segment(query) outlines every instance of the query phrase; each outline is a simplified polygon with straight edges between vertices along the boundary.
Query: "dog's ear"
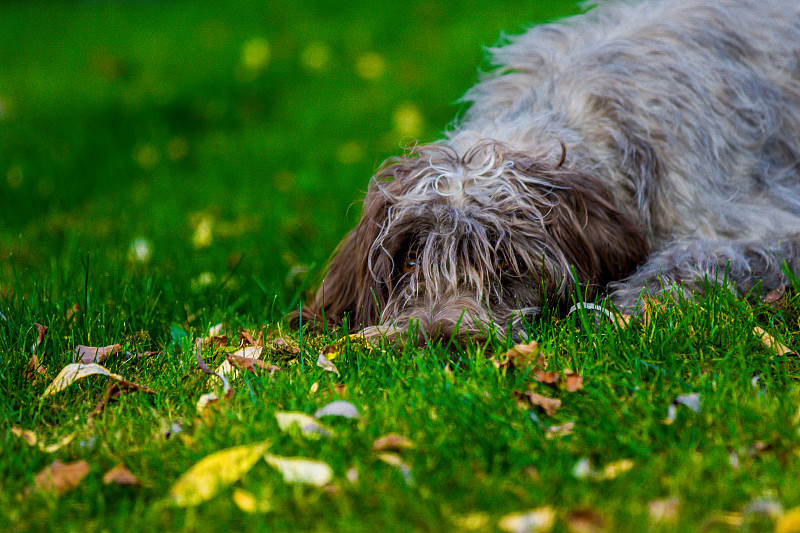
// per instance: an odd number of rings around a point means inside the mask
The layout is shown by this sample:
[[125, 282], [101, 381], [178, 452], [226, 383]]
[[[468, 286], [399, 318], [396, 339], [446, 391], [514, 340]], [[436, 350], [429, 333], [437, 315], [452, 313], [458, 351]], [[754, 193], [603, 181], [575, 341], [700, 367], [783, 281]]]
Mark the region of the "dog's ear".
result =
[[567, 169], [561, 169], [551, 173], [549, 180], [562, 186], [554, 191], [559, 200], [552, 211], [548, 226], [548, 233], [556, 240], [556, 248], [564, 252], [566, 261], [575, 267], [587, 293], [587, 297], [591, 297], [595, 290], [611, 281], [623, 278], [643, 262], [648, 253], [648, 244], [642, 233], [611, 201], [610, 194], [602, 183], [587, 175]]
[[[365, 198], [362, 215], [357, 225], [342, 241], [332, 256], [327, 266], [321, 283], [315, 295], [309, 299], [302, 313], [303, 322], [320, 326], [324, 323], [330, 326], [342, 326], [347, 316], [350, 330], [356, 331], [366, 326], [379, 324], [380, 311], [386, 302], [391, 286], [391, 261], [377, 253], [377, 260], [370, 260], [374, 244], [388, 216], [388, 199], [380, 192], [380, 188], [374, 180]], [[293, 324], [297, 325], [299, 315], [295, 312], [291, 319]]]

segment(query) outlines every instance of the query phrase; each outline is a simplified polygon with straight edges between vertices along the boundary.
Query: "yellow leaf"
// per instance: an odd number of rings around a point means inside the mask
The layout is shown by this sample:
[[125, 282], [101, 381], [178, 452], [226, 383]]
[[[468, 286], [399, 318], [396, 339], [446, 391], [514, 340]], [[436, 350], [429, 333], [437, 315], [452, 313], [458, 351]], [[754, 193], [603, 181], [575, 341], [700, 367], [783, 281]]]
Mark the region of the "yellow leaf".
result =
[[330, 482], [333, 476], [333, 472], [331, 468], [328, 464], [321, 461], [295, 457], [284, 457], [267, 454], [264, 457], [267, 462], [281, 473], [285, 481], [291, 483], [300, 483], [309, 484], [317, 486], [323, 486]]
[[180, 506], [192, 506], [197, 505], [215, 496], [220, 490], [236, 481], [253, 467], [270, 445], [267, 441], [258, 443], [238, 446], [221, 450], [202, 459], [193, 466], [178, 479], [170, 490], [170, 497], [174, 503]]
[[43, 399], [62, 390], [70, 385], [74, 382], [87, 376], [96, 374], [108, 376], [119, 381], [124, 380], [124, 377], [112, 373], [105, 368], [97, 364], [88, 364], [75, 363], [66, 365], [42, 394]]
[[777, 521], [775, 525], [775, 533], [800, 533], [800, 507], [796, 507], [785, 512]]
[[232, 499], [239, 509], [249, 514], [260, 513], [265, 513], [271, 510], [272, 507], [270, 501], [264, 501], [263, 498], [261, 500], [250, 492], [237, 487], [233, 490]]
[[546, 506], [524, 512], [508, 514], [501, 518], [498, 524], [498, 528], [509, 533], [522, 533], [547, 532], [552, 529], [555, 521], [555, 512], [551, 506]]
[[633, 468], [634, 462], [629, 459], [623, 459], [607, 464], [604, 468], [602, 478], [609, 480], [614, 479], [623, 473]]
[[781, 356], [793, 351], [778, 341], [770, 334], [758, 326], [754, 326], [754, 334], [759, 337], [763, 345], [773, 350], [776, 355]]

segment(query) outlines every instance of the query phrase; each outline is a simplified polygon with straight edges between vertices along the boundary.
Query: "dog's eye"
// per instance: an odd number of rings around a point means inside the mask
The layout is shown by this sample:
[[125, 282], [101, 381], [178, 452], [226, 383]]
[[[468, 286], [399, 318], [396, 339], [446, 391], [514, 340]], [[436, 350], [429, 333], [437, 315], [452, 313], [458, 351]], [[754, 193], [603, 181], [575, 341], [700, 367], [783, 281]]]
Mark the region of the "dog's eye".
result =
[[502, 256], [498, 256], [495, 260], [495, 269], [502, 272], [506, 272], [510, 269], [511, 265], [510, 261], [506, 257]]
[[415, 270], [417, 266], [417, 251], [410, 251], [406, 256], [403, 262], [402, 266], [402, 270], [405, 275]]

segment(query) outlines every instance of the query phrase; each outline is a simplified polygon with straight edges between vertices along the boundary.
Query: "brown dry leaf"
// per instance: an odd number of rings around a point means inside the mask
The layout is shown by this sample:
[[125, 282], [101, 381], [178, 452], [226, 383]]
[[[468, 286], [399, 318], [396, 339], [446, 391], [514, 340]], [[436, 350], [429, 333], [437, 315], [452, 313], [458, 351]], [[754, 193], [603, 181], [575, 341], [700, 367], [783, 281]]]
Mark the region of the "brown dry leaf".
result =
[[[237, 368], [248, 371], [252, 373], [257, 373], [257, 370], [262, 370], [267, 372], [271, 375], [280, 370], [282, 370], [277, 366], [256, 358], [240, 356], [235, 354], [229, 354], [226, 359], [230, 363]], [[261, 350], [260, 346], [258, 349]]]
[[755, 326], [753, 331], [755, 335], [759, 337], [763, 345], [773, 350], [776, 355], [781, 356], [793, 353], [793, 351], [778, 341], [770, 334], [758, 326]]
[[592, 509], [576, 509], [569, 512], [566, 517], [566, 521], [568, 530], [573, 533], [597, 533], [607, 531], [609, 526], [607, 519], [603, 517], [600, 513]]
[[412, 449], [416, 446], [411, 440], [404, 436], [397, 434], [391, 433], [376, 439], [373, 443], [373, 450], [378, 452], [387, 450], [400, 451], [407, 449]]
[[82, 460], [64, 464], [56, 459], [52, 464], [45, 468], [36, 475], [34, 479], [34, 483], [37, 488], [47, 491], [52, 491], [59, 495], [74, 489], [78, 486], [83, 479], [90, 471], [90, 466], [86, 461]]
[[37, 354], [34, 353], [28, 363], [26, 369], [24, 373], [24, 378], [31, 382], [35, 382], [38, 376], [47, 376], [47, 372], [43, 365], [41, 364]]
[[509, 533], [523, 533], [546, 532], [550, 531], [553, 527], [555, 522], [556, 514], [552, 507], [546, 506], [524, 512], [508, 514], [501, 518], [498, 524], [498, 528]]
[[565, 388], [570, 392], [575, 392], [579, 390], [583, 387], [583, 377], [569, 369], [564, 369], [564, 376]]
[[786, 298], [786, 289], [784, 285], [780, 285], [774, 289], [770, 291], [764, 296], [762, 300], [764, 303], [773, 307], [782, 307], [785, 302]]
[[680, 503], [678, 497], [674, 496], [669, 498], [657, 500], [653, 500], [648, 503], [648, 512], [652, 520], [658, 522], [665, 522], [677, 520]]
[[31, 348], [32, 354], [24, 373], [24, 378], [34, 383], [39, 375], [46, 376], [47, 374], [46, 370], [41, 363], [37, 354], [36, 351], [43, 343], [49, 328], [37, 323], [34, 325], [37, 327], [38, 333], [37, 338]]
[[103, 477], [103, 483], [107, 485], [112, 483], [117, 485], [132, 486], [140, 485], [138, 478], [134, 475], [122, 464], [119, 464], [105, 473]]
[[74, 360], [84, 364], [99, 363], [101, 362], [110, 356], [122, 352], [122, 345], [118, 344], [102, 347], [92, 347], [80, 345], [76, 345], [74, 352], [75, 356]]
[[645, 328], [649, 327], [657, 311], [662, 311], [666, 310], [667, 304], [657, 299], [646, 296], [642, 300], [642, 322]]
[[534, 376], [534, 380], [550, 387], [557, 390], [562, 376], [555, 372], [537, 372]]
[[255, 347], [261, 347], [260, 342], [254, 339], [250, 333], [243, 329], [240, 332], [240, 347], [248, 346]]
[[345, 397], [346, 395], [346, 385], [344, 384], [334, 384], [333, 387], [335, 393], [340, 397]]
[[530, 391], [526, 391], [525, 395], [532, 406], [540, 407], [549, 416], [553, 416], [559, 409], [562, 403], [560, 399], [546, 397]]
[[157, 392], [147, 387], [123, 379], [122, 380], [110, 382], [107, 387], [103, 397], [90, 414], [90, 418], [99, 414], [112, 400], [116, 400], [123, 394], [131, 392], [143, 392], [149, 394], [154, 394]]
[[775, 533], [800, 533], [800, 507], [796, 507], [785, 512], [775, 523]]
[[36, 323], [34, 324], [37, 328], [38, 333], [37, 335], [37, 339], [35, 340], [31, 350], [33, 352], [43, 343], [49, 329], [49, 327]]
[[[228, 354], [225, 361], [216, 369], [215, 374], [219, 376], [225, 376], [232, 379], [238, 377], [238, 366], [231, 360], [239, 358], [253, 360], [260, 360], [263, 353], [263, 348], [259, 346], [244, 346], [232, 354]], [[251, 362], [247, 369], [251, 371], [253, 363]]]
[[504, 370], [510, 366], [521, 369], [536, 367], [543, 369], [545, 365], [544, 359], [541, 353], [538, 343], [534, 340], [524, 344], [518, 344], [511, 348], [501, 355], [499, 359], [494, 359], [493, 362], [497, 368]]

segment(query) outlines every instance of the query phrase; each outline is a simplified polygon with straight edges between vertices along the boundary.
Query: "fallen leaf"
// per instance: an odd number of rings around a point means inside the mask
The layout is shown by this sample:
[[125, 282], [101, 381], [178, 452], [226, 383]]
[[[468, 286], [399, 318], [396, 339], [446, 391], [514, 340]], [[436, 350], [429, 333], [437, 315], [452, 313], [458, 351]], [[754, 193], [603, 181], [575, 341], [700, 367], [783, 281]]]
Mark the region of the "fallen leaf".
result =
[[332, 372], [340, 376], [339, 372], [335, 365], [330, 361], [320, 352], [316, 365], [320, 367], [329, 372]]
[[46, 370], [38, 358], [38, 354], [34, 353], [28, 363], [26, 369], [24, 373], [24, 378], [31, 382], [35, 382], [38, 376], [46, 376], [47, 374]]
[[458, 531], [487, 531], [490, 520], [490, 514], [483, 512], [474, 512], [464, 515], [451, 515], [448, 517], [452, 524], [455, 525]]
[[543, 384], [549, 386], [554, 389], [558, 389], [561, 377], [558, 373], [550, 371], [551, 372], [537, 372], [534, 376], [534, 380]]
[[122, 345], [118, 344], [108, 346], [102, 347], [90, 347], [81, 345], [77, 345], [74, 350], [75, 360], [84, 364], [99, 363], [101, 362], [110, 356], [122, 352]]
[[41, 398], [45, 398], [62, 390], [78, 380], [91, 375], [104, 375], [117, 380], [125, 380], [121, 376], [112, 373], [105, 368], [97, 364], [91, 364], [73, 363], [65, 366], [43, 393]]
[[612, 480], [619, 476], [619, 475], [632, 469], [635, 464], [631, 459], [622, 459], [607, 464], [604, 468], [602, 474], [602, 478], [606, 480]]
[[103, 477], [103, 483], [107, 485], [112, 484], [128, 486], [135, 486], [140, 484], [138, 478], [134, 475], [122, 464], [119, 464], [106, 472]]
[[68, 444], [74, 439], [76, 433], [71, 433], [66, 435], [57, 441], [51, 444], [47, 445], [40, 441], [38, 444], [39, 449], [44, 452], [49, 453], [54, 453]]
[[32, 355], [24, 373], [24, 379], [34, 383], [39, 375], [46, 376], [47, 374], [46, 370], [41, 363], [37, 353], [36, 352], [37, 348], [42, 345], [49, 328], [37, 323], [35, 325], [38, 331], [37, 339], [34, 342], [31, 349]]
[[583, 387], [583, 377], [580, 375], [568, 369], [564, 369], [564, 374], [565, 388], [570, 392], [575, 392], [579, 390]]
[[184, 507], [197, 505], [215, 496], [219, 491], [233, 483], [252, 468], [270, 446], [269, 442], [260, 442], [252, 444], [237, 446], [221, 450], [203, 458], [182, 475], [171, 488], [169, 492], [171, 500], [177, 505]]
[[59, 495], [74, 489], [78, 486], [83, 479], [90, 471], [90, 466], [86, 461], [82, 460], [64, 464], [56, 459], [52, 464], [45, 468], [36, 475], [34, 479], [34, 483], [37, 488], [47, 491], [52, 491]]
[[36, 323], [34, 324], [37, 328], [37, 337], [32, 346], [31, 351], [35, 352], [38, 347], [42, 345], [49, 329], [49, 327]]
[[699, 394], [695, 393], [689, 393], [691, 394], [680, 395], [674, 399], [668, 408], [668, 415], [666, 419], [661, 422], [668, 425], [673, 423], [677, 416], [677, 405], [683, 405], [697, 413], [700, 411], [701, 405], [701, 398]]
[[254, 339], [250, 333], [243, 329], [240, 332], [240, 346], [261, 347], [260, 343]]
[[38, 438], [36, 434], [33, 431], [27, 430], [15, 426], [11, 428], [11, 432], [16, 436], [21, 438], [27, 442], [30, 446], [34, 446], [37, 444]]
[[[263, 348], [259, 346], [245, 346], [233, 353], [226, 356], [226, 360], [217, 368], [214, 374], [218, 375], [222, 375], [232, 379], [238, 377], [238, 369], [243, 366], [245, 370], [251, 370], [256, 361], [260, 361], [263, 352]], [[262, 360], [260, 364], [266, 364]]]
[[407, 465], [399, 455], [395, 453], [385, 452], [377, 453], [377, 458], [381, 461], [398, 469], [403, 476], [407, 484], [411, 484], [412, 482], [411, 470], [409, 465]]
[[339, 354], [340, 349], [336, 344], [332, 344], [324, 347], [321, 353], [330, 361], [334, 360]]
[[658, 522], [665, 522], [677, 520], [680, 503], [678, 497], [674, 496], [669, 498], [657, 500], [653, 500], [648, 503], [648, 512], [652, 520]]
[[337, 416], [352, 419], [359, 419], [358, 409], [350, 402], [340, 400], [329, 403], [315, 412], [314, 417], [319, 418], [326, 416]]
[[214, 337], [218, 337], [221, 335], [223, 327], [223, 323], [219, 323], [215, 325], [210, 327], [208, 333], [209, 337], [214, 338]]
[[352, 467], [347, 470], [346, 475], [347, 480], [352, 484], [356, 483], [358, 481], [359, 475], [358, 470], [354, 467]]
[[781, 356], [793, 353], [793, 351], [778, 341], [770, 334], [758, 326], [755, 326], [753, 331], [755, 335], [759, 337], [764, 346], [771, 349], [776, 355]]
[[319, 386], [319, 383], [318, 382], [314, 382], [311, 386], [309, 390], [309, 393], [313, 395], [314, 393], [315, 395], [318, 390]]
[[333, 476], [333, 472], [330, 466], [326, 463], [321, 461], [296, 457], [284, 457], [267, 454], [264, 457], [267, 462], [282, 474], [284, 481], [291, 483], [309, 484], [321, 487], [329, 483]]
[[509, 533], [523, 533], [548, 532], [553, 528], [556, 514], [552, 507], [546, 506], [519, 513], [514, 513], [503, 516], [498, 523], [498, 528]]
[[770, 291], [762, 298], [762, 301], [768, 305], [775, 307], [781, 307], [785, 300], [786, 290], [785, 286], [782, 284]]
[[800, 533], [800, 507], [796, 507], [787, 511], [776, 521], [775, 528], [775, 533]]
[[297, 426], [303, 435], [312, 436], [330, 436], [332, 432], [322, 425], [314, 418], [302, 412], [276, 412], [275, 416], [281, 431], [286, 431], [293, 426]]
[[382, 451], [389, 450], [400, 451], [406, 449], [412, 449], [416, 446], [411, 440], [404, 436], [392, 433], [376, 439], [373, 443], [373, 451]]
[[601, 514], [594, 510], [589, 508], [573, 510], [569, 512], [566, 517], [566, 521], [568, 530], [573, 533], [596, 533], [608, 530], [608, 521]]
[[269, 512], [272, 508], [271, 502], [262, 498], [258, 498], [250, 492], [238, 487], [233, 489], [232, 499], [239, 509], [249, 514]]
[[574, 428], [575, 424], [574, 422], [569, 422], [562, 425], [557, 425], [551, 426], [547, 429], [546, 434], [546, 438], [550, 439], [553, 438], [565, 436], [571, 434]]
[[531, 391], [526, 391], [525, 396], [532, 406], [540, 407], [549, 416], [553, 416], [559, 409], [562, 403], [560, 399], [550, 398], [540, 395]]
[[119, 398], [122, 394], [140, 391], [149, 394], [155, 394], [155, 391], [147, 387], [122, 379], [124, 380], [115, 381], [111, 382], [107, 387], [103, 397], [90, 414], [90, 418], [99, 414], [110, 402]]
[[504, 370], [510, 366], [521, 369], [533, 367], [538, 367], [543, 369], [545, 365], [538, 343], [534, 340], [524, 344], [518, 344], [508, 350], [501, 355], [499, 359], [494, 359], [493, 362], [497, 368]]

